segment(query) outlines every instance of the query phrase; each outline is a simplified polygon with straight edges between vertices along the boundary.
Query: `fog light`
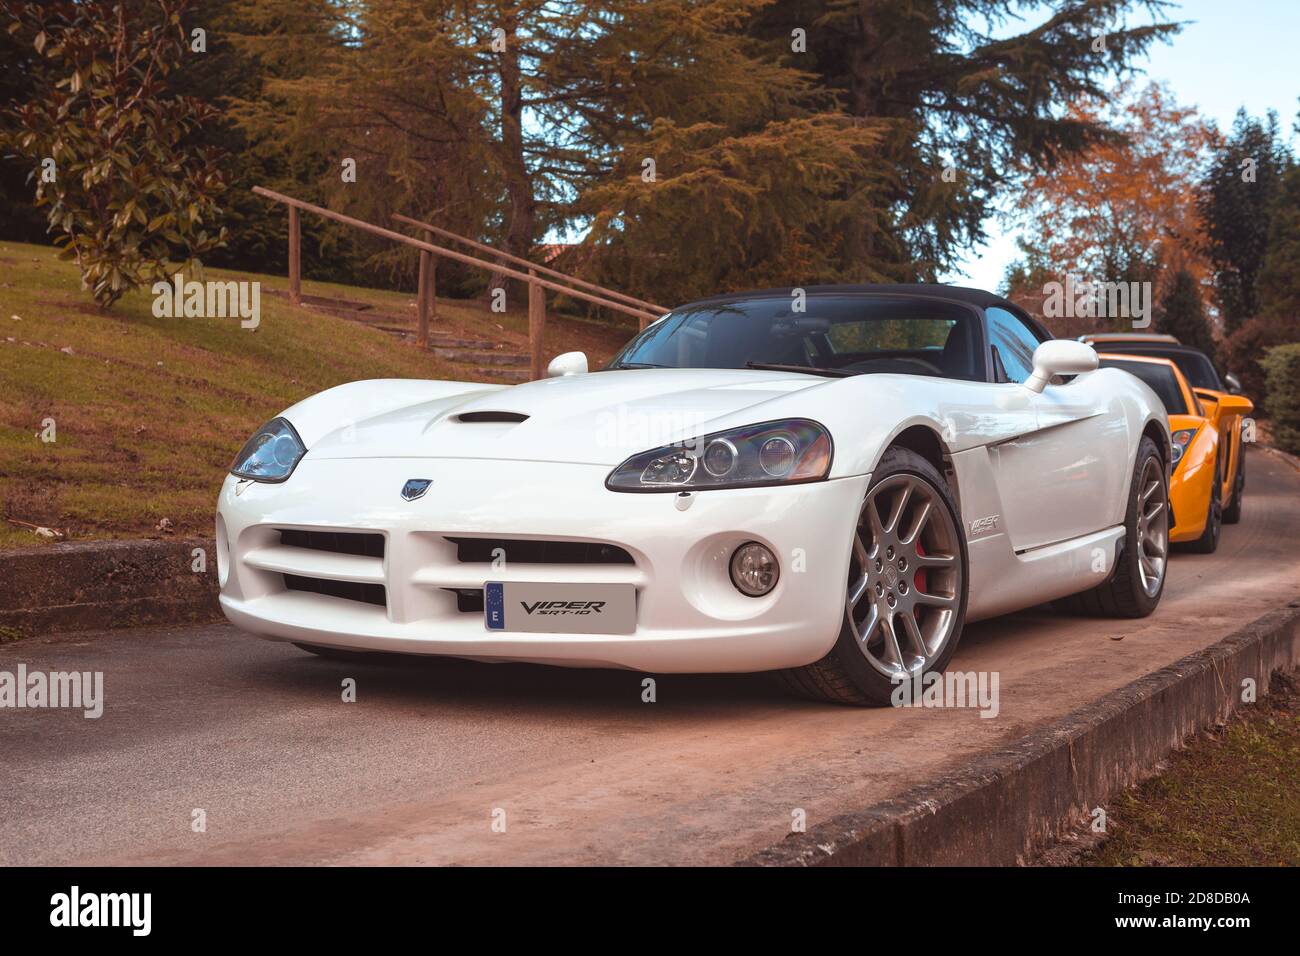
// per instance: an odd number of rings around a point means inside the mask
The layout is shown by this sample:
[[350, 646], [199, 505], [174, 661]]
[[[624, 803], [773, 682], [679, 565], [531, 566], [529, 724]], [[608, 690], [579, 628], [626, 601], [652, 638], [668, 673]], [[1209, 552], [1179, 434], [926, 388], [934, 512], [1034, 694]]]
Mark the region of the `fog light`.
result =
[[748, 596], [755, 597], [761, 596], [772, 590], [779, 578], [779, 567], [775, 556], [768, 548], [756, 542], [747, 542], [736, 549], [730, 560], [730, 575], [733, 583], [739, 591]]

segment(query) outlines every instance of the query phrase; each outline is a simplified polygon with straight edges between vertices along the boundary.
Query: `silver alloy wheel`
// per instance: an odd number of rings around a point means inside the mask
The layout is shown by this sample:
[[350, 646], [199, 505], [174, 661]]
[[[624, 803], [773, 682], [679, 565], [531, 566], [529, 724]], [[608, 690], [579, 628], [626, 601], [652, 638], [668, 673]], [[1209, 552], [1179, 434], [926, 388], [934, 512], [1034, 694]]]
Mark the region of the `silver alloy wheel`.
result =
[[1168, 524], [1169, 512], [1162, 464], [1158, 458], [1150, 457], [1144, 466], [1139, 484], [1139, 496], [1137, 514], [1137, 537], [1139, 578], [1147, 597], [1154, 597], [1159, 591], [1165, 570], [1168, 550]]
[[921, 672], [940, 656], [955, 631], [963, 586], [958, 528], [937, 490], [923, 478], [907, 473], [888, 476], [867, 493], [855, 529], [846, 600], [847, 620], [867, 661], [878, 671], [894, 680]]

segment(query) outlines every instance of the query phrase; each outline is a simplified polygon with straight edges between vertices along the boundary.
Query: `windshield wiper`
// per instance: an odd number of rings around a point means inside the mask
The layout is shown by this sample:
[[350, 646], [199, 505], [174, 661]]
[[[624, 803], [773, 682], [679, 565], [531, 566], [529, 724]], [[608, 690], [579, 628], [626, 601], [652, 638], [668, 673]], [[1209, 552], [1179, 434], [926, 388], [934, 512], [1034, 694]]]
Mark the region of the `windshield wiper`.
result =
[[669, 366], [651, 363], [633, 362], [623, 362], [607, 366], [611, 370], [636, 369], [659, 368], [668, 368]]
[[840, 369], [822, 368], [784, 364], [770, 364], [751, 362], [747, 362], [745, 367], [749, 369], [773, 371], [779, 371], [798, 372], [825, 377], [837, 378], [842, 377], [851, 377], [862, 373]]

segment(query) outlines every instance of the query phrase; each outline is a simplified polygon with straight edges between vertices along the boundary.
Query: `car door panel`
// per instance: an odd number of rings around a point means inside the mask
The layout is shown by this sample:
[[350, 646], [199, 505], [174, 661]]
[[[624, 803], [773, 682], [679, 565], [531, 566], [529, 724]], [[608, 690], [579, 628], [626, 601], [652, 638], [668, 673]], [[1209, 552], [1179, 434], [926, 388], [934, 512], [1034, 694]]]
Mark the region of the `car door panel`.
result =
[[1050, 384], [1039, 394], [1020, 384], [1030, 369], [1037, 336], [1013, 314], [994, 308], [988, 310], [989, 336], [999, 367], [1016, 380], [997, 386], [1024, 397], [1032, 409], [1033, 430], [989, 447], [990, 460], [1003, 504], [1006, 530], [1015, 551], [1021, 552], [1082, 536], [1114, 524], [1113, 491], [1120, 476], [1128, 471], [1127, 421], [1088, 373], [1062, 383]]

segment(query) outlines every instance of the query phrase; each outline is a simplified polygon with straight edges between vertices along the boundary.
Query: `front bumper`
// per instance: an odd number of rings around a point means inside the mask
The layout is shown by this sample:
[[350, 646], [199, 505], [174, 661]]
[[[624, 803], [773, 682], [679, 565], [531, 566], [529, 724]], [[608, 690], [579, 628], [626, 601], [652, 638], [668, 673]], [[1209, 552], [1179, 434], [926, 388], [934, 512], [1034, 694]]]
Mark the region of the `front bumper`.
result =
[[1176, 543], [1194, 541], [1201, 537], [1206, 527], [1212, 495], [1215, 471], [1213, 457], [1198, 457], [1198, 460], [1183, 460], [1174, 472], [1170, 484], [1169, 493], [1172, 524], [1169, 531], [1169, 542]]
[[[822, 657], [835, 642], [841, 624], [853, 524], [870, 478], [866, 475], [793, 486], [696, 492], [684, 509], [677, 495], [614, 493], [604, 488], [605, 466], [469, 459], [308, 459], [281, 485], [226, 480], [219, 499], [217, 530], [222, 609], [235, 626], [263, 637], [343, 648], [582, 666], [617, 667], [659, 672], [749, 672], [802, 665]], [[459, 610], [457, 591], [471, 593], [489, 581], [632, 584], [637, 592], [636, 630], [633, 634], [514, 633], [486, 630], [483, 611]], [[505, 564], [461, 559], [450, 537], [604, 543], [625, 549], [633, 563], [522, 563], [506, 558]], [[781, 561], [781, 578], [772, 592], [758, 599], [741, 595], [730, 582], [727, 563], [734, 548], [750, 539], [768, 545]], [[383, 536], [382, 556], [339, 554], [285, 545], [281, 530], [372, 532]], [[376, 604], [288, 588], [285, 577], [366, 584], [383, 596]], [[405, 502], [398, 493], [409, 478], [433, 479], [425, 497]]]

